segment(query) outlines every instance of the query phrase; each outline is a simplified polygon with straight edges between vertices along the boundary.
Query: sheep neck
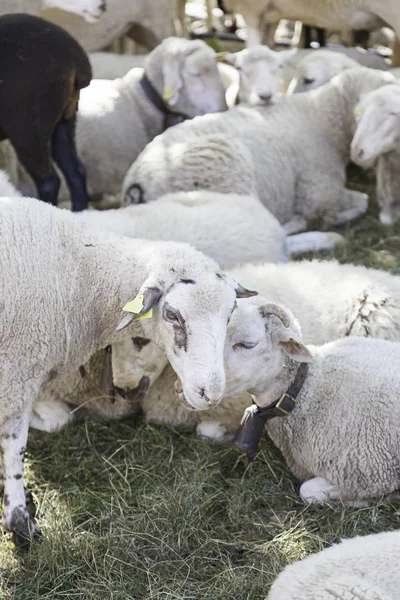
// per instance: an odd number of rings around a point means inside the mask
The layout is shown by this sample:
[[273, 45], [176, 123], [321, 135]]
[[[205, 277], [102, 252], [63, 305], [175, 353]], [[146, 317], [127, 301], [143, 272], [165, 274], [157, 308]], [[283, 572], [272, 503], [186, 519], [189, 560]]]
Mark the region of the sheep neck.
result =
[[290, 358], [286, 355], [282, 355], [283, 361], [281, 372], [268, 383], [266, 391], [256, 396], [256, 404], [261, 408], [266, 408], [282, 396], [294, 382], [299, 368], [300, 363]]

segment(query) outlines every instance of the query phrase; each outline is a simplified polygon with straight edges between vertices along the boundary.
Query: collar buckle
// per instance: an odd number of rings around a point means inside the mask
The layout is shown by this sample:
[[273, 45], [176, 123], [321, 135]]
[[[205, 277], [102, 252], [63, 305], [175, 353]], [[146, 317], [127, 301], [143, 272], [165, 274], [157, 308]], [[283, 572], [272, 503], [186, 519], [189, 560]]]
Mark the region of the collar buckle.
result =
[[[293, 410], [296, 404], [296, 399], [291, 396], [287, 393], [284, 393], [278, 401], [275, 406], [275, 408], [281, 412], [286, 416], [290, 415], [290, 414]], [[288, 400], [292, 405], [293, 406], [289, 406], [285, 409], [282, 405]]]

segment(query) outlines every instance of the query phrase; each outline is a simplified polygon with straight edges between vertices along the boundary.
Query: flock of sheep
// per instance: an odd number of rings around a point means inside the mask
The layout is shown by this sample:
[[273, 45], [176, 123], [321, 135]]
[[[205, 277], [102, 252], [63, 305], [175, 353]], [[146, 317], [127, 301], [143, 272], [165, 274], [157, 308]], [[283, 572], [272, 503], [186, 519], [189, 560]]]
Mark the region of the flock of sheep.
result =
[[[24, 486], [23, 462], [29, 427], [53, 432], [84, 412], [115, 420], [142, 409], [148, 422], [193, 428], [203, 437], [232, 442], [245, 412], [244, 428], [260, 419], [300, 484], [300, 497], [307, 503], [341, 503], [355, 507], [395, 498], [400, 490], [400, 279], [384, 272], [328, 261], [288, 262], [297, 253], [331, 248], [343, 241], [339, 233], [306, 231], [315, 215], [337, 226], [362, 216], [368, 208], [368, 196], [346, 188], [346, 167], [350, 161], [375, 171], [381, 223], [390, 224], [400, 219], [399, 177], [400, 83], [386, 65], [357, 53], [275, 51], [259, 44], [220, 58], [202, 41], [167, 35], [145, 58], [99, 53], [87, 55], [74, 38], [46, 20], [29, 15], [23, 0], [13, 12], [10, 0], [9, 14], [0, 18], [0, 178], [0, 261], [2, 276], [0, 299], [0, 463], [4, 525], [21, 547], [41, 536], [31, 495]], [[399, 582], [396, 558], [400, 556], [400, 532], [351, 539], [285, 569], [271, 589], [268, 600], [347, 599], [395, 600]], [[106, 8], [100, 0], [46, 0], [30, 3], [30, 13], [56, 7], [67, 10], [87, 31]], [[359, 19], [370, 11], [400, 31], [394, 0], [332, 1], [332, 5], [355, 6]], [[260, 2], [265, 25], [295, 14], [277, 10], [277, 3]], [[224, 1], [234, 9], [257, 3]], [[60, 208], [71, 201], [73, 212]], [[249, 16], [249, 26], [261, 24]], [[323, 18], [310, 24], [326, 25]]]

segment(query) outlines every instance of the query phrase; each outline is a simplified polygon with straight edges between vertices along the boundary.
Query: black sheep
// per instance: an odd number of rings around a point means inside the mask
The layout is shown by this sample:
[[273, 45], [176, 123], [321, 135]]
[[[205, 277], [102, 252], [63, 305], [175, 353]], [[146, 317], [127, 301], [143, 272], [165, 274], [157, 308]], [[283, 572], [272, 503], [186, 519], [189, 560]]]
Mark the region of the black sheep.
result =
[[92, 76], [90, 63], [84, 50], [72, 36], [60, 27], [38, 17], [22, 14], [8, 14], [0, 17], [0, 140], [7, 139], [12, 143], [20, 161], [34, 181], [41, 200], [56, 205], [61, 182], [52, 163], [52, 158], [65, 176], [71, 195], [73, 210], [78, 211], [87, 208], [88, 198], [85, 179], [85, 170], [77, 155], [74, 140], [74, 131], [80, 90], [89, 84]]

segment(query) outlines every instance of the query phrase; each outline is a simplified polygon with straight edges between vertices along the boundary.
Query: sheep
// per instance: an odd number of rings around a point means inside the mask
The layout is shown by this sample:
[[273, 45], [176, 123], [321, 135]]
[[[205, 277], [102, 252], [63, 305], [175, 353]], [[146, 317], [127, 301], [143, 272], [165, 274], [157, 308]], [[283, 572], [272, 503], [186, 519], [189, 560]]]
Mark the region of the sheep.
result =
[[[88, 207], [84, 168], [77, 155], [74, 144], [73, 133], [80, 90], [89, 84], [91, 77], [91, 69], [86, 54], [75, 40], [63, 30], [38, 17], [22, 14], [11, 14], [0, 17], [0, 75], [2, 82], [0, 90], [0, 140], [8, 139], [13, 146], [20, 161], [34, 181], [40, 199], [53, 205], [57, 203], [60, 180], [52, 164], [51, 159], [55, 161], [65, 176], [71, 195], [73, 210], [78, 211]], [[51, 48], [51, 60], [49, 60], [49, 48]]]
[[[375, 29], [385, 24], [389, 24], [400, 38], [400, 18], [397, 0], [325, 0], [224, 0], [225, 6], [228, 11], [242, 14], [248, 27], [248, 46], [263, 43], [272, 44], [276, 24], [282, 19], [294, 21], [301, 21], [308, 25], [324, 28], [345, 30], [354, 29]], [[261, 36], [265, 29], [265, 38]]]
[[397, 559], [400, 558], [400, 531], [392, 531], [341, 540], [341, 542], [288, 566], [282, 571], [273, 584], [266, 600], [395, 600], [398, 596], [398, 591], [400, 582]]
[[360, 166], [366, 168], [373, 166], [378, 160], [377, 177], [377, 198], [381, 209], [379, 217], [383, 224], [390, 225], [400, 217], [400, 208], [398, 186], [399, 180], [398, 169], [399, 161], [400, 127], [400, 84], [386, 86], [363, 96], [354, 110], [358, 120], [357, 127], [351, 145], [351, 160]]
[[0, 5], [0, 14], [13, 13], [27, 13], [33, 15], [37, 15], [43, 10], [47, 8], [57, 8], [70, 13], [80, 16], [88, 23], [96, 23], [106, 10], [106, 2], [103, 0], [1, 0]]
[[220, 194], [201, 190], [196, 192], [167, 194], [154, 203], [130, 206], [116, 210], [84, 211], [75, 216], [80, 221], [96, 228], [109, 230], [120, 235], [156, 240], [174, 240], [189, 243], [212, 258], [223, 268], [229, 268], [246, 262], [267, 260], [271, 262], [288, 261], [292, 253], [329, 249], [344, 239], [336, 233], [311, 232], [288, 237], [279, 223], [255, 197], [236, 194]]
[[[300, 318], [304, 343], [320, 345], [348, 336], [372, 337], [400, 341], [400, 278], [381, 271], [353, 265], [341, 265], [334, 261], [320, 261], [314, 260], [297, 263], [246, 265], [229, 270], [229, 274], [250, 288], [256, 289], [271, 302], [287, 305]], [[112, 360], [114, 384], [118, 388], [130, 390], [126, 399], [117, 394], [113, 404], [101, 386], [101, 375], [104, 368], [105, 354], [102, 350], [85, 369], [85, 379], [78, 372], [61, 382], [53, 381], [43, 386], [34, 407], [38, 421], [33, 426], [50, 431], [61, 426], [57, 415], [52, 419], [45, 413], [41, 418], [42, 404], [54, 406], [54, 402], [66, 402], [83, 408], [72, 415], [87, 412], [107, 418], [122, 418], [135, 412], [140, 404], [148, 422], [194, 429], [201, 435], [219, 440], [230, 440], [239, 426], [243, 411], [252, 403], [248, 393], [223, 399], [219, 406], [200, 412], [186, 410], [175, 397], [174, 382], [175, 376], [164, 355], [150, 339], [128, 337], [113, 345]], [[147, 396], [141, 397], [148, 390]]]
[[95, 198], [102, 194], [117, 194], [120, 190], [123, 179], [131, 163], [154, 137], [163, 132], [167, 125], [180, 120], [211, 112], [226, 110], [224, 88], [215, 61], [215, 53], [201, 40], [192, 41], [173, 37], [163, 41], [147, 58], [144, 71], [140, 69], [132, 69], [123, 78], [112, 81], [94, 80], [81, 95], [77, 123], [76, 137], [78, 150], [86, 167], [89, 193]]
[[106, 0], [107, 10], [99, 22], [94, 24], [87, 24], [78, 15], [69, 14], [54, 8], [44, 10], [40, 13], [42, 17], [62, 27], [72, 35], [82, 46], [88, 52], [102, 50], [124, 35], [131, 37], [141, 45], [151, 50], [164, 39], [173, 35], [179, 34], [184, 23], [179, 23], [179, 0], [135, 0], [134, 2], [125, 0]]
[[327, 50], [317, 50], [304, 57], [296, 66], [296, 73], [288, 87], [287, 93], [290, 94], [308, 91], [316, 88], [331, 80], [336, 75], [344, 70], [357, 67], [359, 63], [342, 53], [338, 53]]
[[22, 197], [22, 195], [15, 187], [10, 180], [8, 174], [4, 171], [0, 169], [0, 197]]
[[[227, 323], [235, 305], [235, 291], [238, 296], [254, 293], [245, 290], [231, 278], [220, 272], [216, 263], [188, 245], [172, 242], [156, 242], [129, 239], [93, 229], [77, 222], [72, 214], [31, 199], [2, 198], [0, 202], [1, 271], [4, 275], [1, 288], [0, 304], [3, 317], [0, 322], [0, 447], [3, 461], [4, 481], [3, 517], [5, 528], [13, 532], [15, 543], [22, 545], [39, 536], [41, 531], [27, 512], [23, 481], [23, 459], [32, 404], [42, 384], [52, 379], [61, 379], [78, 370], [96, 351], [108, 346], [118, 339], [118, 333], [139, 317], [141, 323], [133, 323], [132, 330], [149, 335], [166, 354], [182, 382], [186, 399], [194, 407], [203, 408], [219, 401], [224, 388], [223, 347]], [[121, 306], [127, 312], [121, 321]], [[125, 305], [132, 295], [136, 298]]]
[[[291, 472], [301, 481], [300, 496], [307, 503], [341, 502], [354, 506], [361, 506], [394, 493], [400, 486], [398, 459], [400, 412], [398, 398], [400, 391], [400, 378], [398, 367], [400, 356], [400, 343], [379, 339], [352, 337], [344, 338], [319, 346], [305, 346], [302, 341], [300, 326], [290, 310], [259, 297], [258, 301], [240, 304], [232, 316], [226, 338], [225, 361], [226, 382], [225, 395], [229, 396], [248, 391], [254, 395], [255, 403], [267, 418], [267, 408], [272, 413], [265, 425], [269, 436], [282, 453]], [[247, 412], [246, 419], [257, 418], [252, 406]]]
[[236, 88], [238, 102], [248, 104], [252, 106], [265, 106], [275, 103], [279, 98], [280, 78], [285, 62], [297, 51], [294, 49], [276, 52], [266, 46], [260, 46], [259, 45], [234, 53], [230, 53], [223, 57], [223, 60], [232, 65], [239, 71], [239, 81]]
[[[248, 178], [249, 168], [253, 167], [255, 176], [252, 190], [282, 224], [293, 220], [293, 226], [287, 226], [286, 232], [294, 233], [306, 228], [304, 217], [316, 213], [326, 216], [330, 213], [337, 225], [362, 215], [367, 209], [367, 197], [361, 193], [345, 189], [345, 167], [349, 159], [350, 145], [355, 122], [353, 111], [361, 94], [396, 81], [389, 73], [358, 68], [343, 71], [328, 84], [310, 92], [282, 98], [279, 103], [268, 107], [236, 107], [224, 113], [203, 116], [180, 124], [154, 139], [134, 162], [127, 173], [122, 186], [123, 203], [153, 201], [167, 192], [186, 191], [200, 188], [223, 192], [232, 189], [243, 194], [243, 180]], [[237, 155], [234, 167], [230, 168], [229, 161], [233, 155]]]

